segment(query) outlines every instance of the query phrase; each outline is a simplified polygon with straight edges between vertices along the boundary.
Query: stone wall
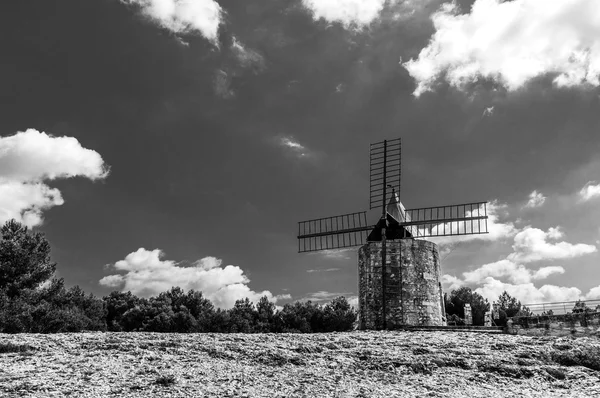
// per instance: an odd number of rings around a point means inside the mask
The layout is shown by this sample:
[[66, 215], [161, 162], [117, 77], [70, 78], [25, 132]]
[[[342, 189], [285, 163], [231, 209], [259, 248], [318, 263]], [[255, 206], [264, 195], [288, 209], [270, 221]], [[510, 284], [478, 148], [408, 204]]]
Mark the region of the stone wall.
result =
[[[386, 256], [386, 318], [387, 328], [392, 329], [407, 325], [414, 326], [444, 326], [441, 286], [439, 282], [441, 274], [438, 250], [434, 243], [422, 240], [403, 239], [386, 242]], [[382, 291], [381, 242], [371, 242], [359, 249], [359, 329], [382, 329]]]
[[512, 318], [512, 323], [508, 328], [508, 332], [513, 334], [530, 335], [562, 336], [569, 335], [600, 335], [600, 312], [576, 313], [557, 315], [528, 317]]

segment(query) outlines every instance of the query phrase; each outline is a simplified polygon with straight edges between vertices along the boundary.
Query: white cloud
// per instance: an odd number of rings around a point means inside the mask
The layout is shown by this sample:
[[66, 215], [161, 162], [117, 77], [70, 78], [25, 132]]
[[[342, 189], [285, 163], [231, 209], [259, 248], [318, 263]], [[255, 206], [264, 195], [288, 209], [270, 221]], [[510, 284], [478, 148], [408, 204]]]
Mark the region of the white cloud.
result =
[[12, 218], [29, 226], [35, 226], [42, 223], [42, 212], [54, 206], [62, 205], [64, 201], [58, 189], [48, 186], [43, 182], [63, 178], [69, 178], [80, 176], [93, 180], [104, 179], [108, 174], [108, 168], [98, 153], [92, 150], [83, 148], [75, 137], [57, 137], [32, 129], [28, 129], [24, 132], [19, 132], [14, 135], [0, 138], [0, 223]]
[[505, 278], [510, 284], [525, 285], [535, 280], [545, 279], [554, 274], [562, 274], [566, 271], [560, 266], [547, 266], [534, 270], [528, 268], [523, 264], [541, 260], [551, 260], [571, 258], [595, 252], [597, 248], [593, 245], [579, 244], [573, 244], [565, 242], [551, 243], [547, 239], [557, 240], [564, 235], [559, 228], [549, 228], [547, 232], [536, 228], [526, 227], [514, 236], [513, 252], [504, 259], [491, 263], [485, 264], [473, 270], [464, 272], [462, 280], [454, 276], [444, 275], [441, 281], [451, 290], [466, 284], [477, 285], [488, 283], [490, 279], [499, 283], [498, 278]]
[[344, 292], [337, 292], [320, 291], [316, 292], [310, 293], [298, 301], [310, 301], [319, 303], [323, 303], [328, 302], [339, 296], [344, 296], [348, 299], [352, 293], [347, 292], [343, 293]]
[[546, 199], [546, 197], [541, 193], [536, 190], [534, 190], [534, 191], [530, 193], [528, 203], [524, 206], [527, 208], [534, 208], [541, 207], [544, 203]]
[[328, 272], [333, 272], [338, 271], [341, 269], [339, 268], [328, 268], [326, 269], [309, 269], [305, 272], [310, 273]]
[[231, 78], [229, 74], [225, 71], [220, 69], [215, 72], [213, 82], [213, 87], [216, 94], [220, 97], [224, 99], [229, 99], [235, 97], [235, 93], [231, 86]]
[[583, 298], [581, 290], [575, 287], [563, 287], [552, 285], [544, 285], [539, 288], [535, 287], [533, 283], [512, 284], [502, 282], [492, 277], [488, 277], [484, 282], [482, 287], [477, 288], [475, 291], [491, 302], [495, 301], [505, 291], [510, 295], [520, 300], [523, 304], [546, 303], [552, 302], [573, 301]]
[[295, 155], [300, 158], [306, 158], [311, 156], [312, 152], [307, 148], [303, 145], [296, 141], [292, 138], [288, 137], [278, 137], [278, 144], [294, 154]]
[[514, 237], [513, 252], [506, 258], [512, 261], [522, 263], [544, 260], [566, 259], [592, 253], [598, 251], [594, 245], [581, 244], [573, 244], [566, 242], [560, 242], [552, 243], [547, 241], [550, 239], [554, 240], [562, 237], [562, 233], [558, 228], [551, 228], [546, 232], [536, 228], [527, 227], [521, 231]]
[[181, 33], [198, 32], [207, 39], [216, 43], [218, 36], [218, 30], [223, 18], [223, 11], [220, 5], [214, 0], [121, 0], [123, 3], [136, 5], [141, 7], [142, 13], [163, 27], [170, 30], [175, 33]]
[[596, 300], [600, 299], [600, 284], [599, 286], [592, 288], [587, 294], [585, 298], [588, 300]]
[[304, 146], [303, 146], [297, 142], [296, 142], [289, 138], [285, 138], [285, 137], [281, 139], [281, 144], [286, 147], [301, 151], [305, 149]]
[[248, 298], [255, 303], [263, 296], [267, 296], [271, 302], [276, 302], [280, 299], [290, 299], [289, 294], [275, 296], [269, 291], [255, 292], [248, 287], [249, 280], [240, 267], [231, 265], [222, 267], [222, 261], [214, 257], [206, 257], [195, 262], [192, 266], [186, 267], [180, 266], [172, 260], [161, 260], [163, 253], [158, 249], [150, 251], [140, 247], [136, 252], [129, 253], [124, 260], [117, 261], [113, 266], [116, 271], [125, 271], [125, 274], [108, 275], [100, 280], [100, 285], [119, 288], [123, 291], [129, 291], [140, 296], [149, 297], [168, 290], [175, 286], [179, 286], [185, 291], [192, 289], [200, 291], [219, 308], [231, 308], [238, 299]]
[[353, 307], [358, 310], [359, 304], [359, 300], [358, 296], [349, 296], [348, 298], [347, 296], [348, 303]]
[[[426, 238], [439, 245], [443, 245], [456, 244], [461, 242], [474, 241], [496, 241], [509, 238], [515, 235], [518, 231], [512, 222], [506, 221], [501, 221], [505, 212], [507, 206], [495, 200], [488, 203], [486, 207], [488, 219], [487, 222], [488, 234], [483, 234], [467, 235], [447, 236]], [[457, 231], [461, 233], [465, 233], [465, 224], [461, 222], [455, 222], [453, 223], [447, 223], [445, 227], [447, 231], [450, 231], [450, 224], [452, 224], [452, 231]], [[482, 206], [479, 213], [475, 210], [471, 213], [475, 216], [484, 214], [484, 210]], [[440, 224], [438, 227], [441, 232], [444, 228], [444, 224]], [[467, 232], [470, 232], [470, 223], [467, 223]], [[481, 230], [485, 230], [483, 221], [481, 224]], [[477, 231], [477, 225], [473, 229]], [[436, 232], [436, 226], [432, 230]], [[471, 212], [467, 212], [468, 217]]]
[[254, 50], [250, 49], [245, 46], [239, 41], [234, 36], [231, 48], [233, 53], [238, 60], [241, 66], [245, 68], [254, 68], [257, 72], [263, 70], [265, 66], [265, 62], [263, 56]]
[[580, 201], [584, 202], [596, 198], [600, 197], [600, 184], [590, 181], [582, 188], [579, 192]]
[[494, 106], [490, 106], [492, 107], [486, 107], [483, 112], [482, 114], [482, 118], [488, 116], [492, 116], [494, 112]]
[[328, 250], [306, 253], [309, 255], [322, 256], [329, 260], [349, 260], [355, 257], [356, 252], [356, 248], [353, 247], [349, 248], [332, 249]]
[[312, 11], [315, 20], [323, 19], [330, 22], [338, 22], [347, 27], [351, 25], [362, 27], [366, 26], [378, 18], [387, 0], [302, 0], [303, 5], [308, 9]]
[[459, 278], [451, 275], [446, 274], [442, 276], [441, 281], [445, 288], [444, 290], [452, 291], [464, 286], [464, 282]]
[[460, 14], [457, 5], [446, 3], [431, 17], [436, 31], [427, 46], [420, 53], [417, 59], [402, 64], [419, 84], [413, 94], [417, 96], [432, 89], [437, 79], [443, 77], [453, 86], [461, 88], [481, 77], [493, 79], [510, 90], [517, 89], [533, 78], [551, 73], [556, 75], [553, 82], [558, 86], [571, 86], [585, 84], [600, 86], [600, 23], [600, 3], [596, 0], [545, 1], [540, 0], [476, 0], [469, 14]]
[[507, 259], [492, 263], [486, 264], [472, 271], [463, 272], [464, 279], [463, 283], [472, 284], [479, 284], [486, 280], [486, 278], [491, 277], [497, 278], [506, 277], [510, 282], [518, 284], [527, 283], [533, 280], [544, 279], [551, 275], [556, 273], [561, 274], [565, 272], [563, 267], [557, 266], [543, 267], [535, 271], [526, 268], [524, 265], [515, 263]]

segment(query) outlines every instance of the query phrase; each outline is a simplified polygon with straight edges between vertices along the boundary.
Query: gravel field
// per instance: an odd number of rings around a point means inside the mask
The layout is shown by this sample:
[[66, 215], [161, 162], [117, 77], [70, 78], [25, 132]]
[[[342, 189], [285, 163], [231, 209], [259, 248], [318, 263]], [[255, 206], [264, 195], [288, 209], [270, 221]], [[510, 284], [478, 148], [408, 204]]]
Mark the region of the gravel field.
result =
[[126, 333], [84, 333], [41, 335], [28, 334], [12, 335], [0, 334], [0, 397], [336, 397], [600, 397], [600, 339], [595, 337], [565, 338], [500, 335], [460, 332], [350, 332], [326, 334], [190, 334]]

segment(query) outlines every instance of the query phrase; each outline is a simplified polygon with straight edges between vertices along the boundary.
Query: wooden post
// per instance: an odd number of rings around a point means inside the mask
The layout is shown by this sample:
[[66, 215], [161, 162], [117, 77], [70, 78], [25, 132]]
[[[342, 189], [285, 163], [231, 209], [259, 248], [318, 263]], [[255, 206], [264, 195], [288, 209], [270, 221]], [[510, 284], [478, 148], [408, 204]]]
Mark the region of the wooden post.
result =
[[382, 246], [381, 254], [382, 274], [382, 326], [383, 330], [387, 330], [386, 313], [386, 255], [387, 257], [386, 248], [386, 224], [387, 220], [386, 213], [386, 190], [387, 186], [386, 175], [387, 147], [387, 140], [384, 140], [383, 167], [383, 200], [382, 207]]

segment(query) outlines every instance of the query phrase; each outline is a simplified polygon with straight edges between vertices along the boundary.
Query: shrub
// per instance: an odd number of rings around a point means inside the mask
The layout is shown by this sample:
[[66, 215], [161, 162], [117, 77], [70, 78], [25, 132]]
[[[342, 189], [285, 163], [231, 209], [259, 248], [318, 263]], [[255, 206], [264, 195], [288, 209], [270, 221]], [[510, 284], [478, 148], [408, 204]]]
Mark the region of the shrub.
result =
[[564, 366], [583, 366], [593, 370], [600, 371], [600, 347], [589, 347], [584, 350], [582, 349], [560, 350], [554, 351], [551, 355], [552, 360], [557, 363]]
[[28, 345], [22, 345], [14, 344], [9, 342], [7, 343], [0, 343], [0, 352], [1, 354], [8, 353], [16, 353], [27, 352], [33, 350], [33, 347], [32, 347]]
[[159, 375], [155, 381], [155, 384], [166, 386], [170, 386], [176, 383], [176, 379], [174, 375]]

